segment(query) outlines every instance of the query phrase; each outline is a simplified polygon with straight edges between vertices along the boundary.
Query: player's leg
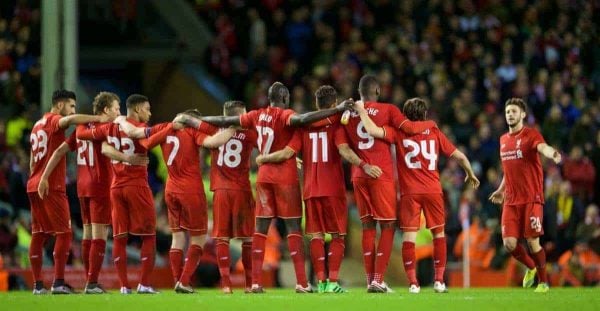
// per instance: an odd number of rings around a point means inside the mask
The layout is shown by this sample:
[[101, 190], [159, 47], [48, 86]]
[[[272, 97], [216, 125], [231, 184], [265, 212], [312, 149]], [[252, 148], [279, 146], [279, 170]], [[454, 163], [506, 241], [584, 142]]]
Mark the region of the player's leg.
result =
[[229, 238], [225, 238], [216, 238], [216, 249], [217, 263], [219, 268], [219, 272], [221, 276], [221, 286], [223, 293], [228, 294], [232, 294], [230, 275], [231, 266], [230, 251]]
[[535, 280], [536, 271], [534, 262], [527, 252], [524, 246], [519, 243], [518, 239], [523, 236], [521, 220], [519, 216], [519, 208], [523, 208], [521, 206], [509, 205], [504, 205], [502, 211], [501, 220], [503, 244], [506, 250], [518, 261], [525, 265], [528, 269], [526, 272], [522, 283], [523, 287], [531, 287]]
[[305, 199], [306, 213], [305, 223], [306, 225], [306, 233], [309, 237], [309, 245], [311, 262], [316, 275], [318, 286], [317, 291], [322, 294], [325, 290], [327, 279], [325, 271], [325, 244], [323, 232], [325, 228], [323, 221], [324, 216], [323, 211], [324, 206], [323, 205], [327, 203], [322, 201], [327, 198], [318, 197]]
[[542, 228], [543, 216], [543, 205], [536, 203], [526, 205], [525, 212], [526, 218], [529, 222], [524, 224], [524, 235], [527, 240], [527, 243], [531, 252], [531, 257], [532, 257], [536, 267], [538, 279], [538, 285], [535, 292], [546, 293], [549, 289], [546, 270], [546, 256], [545, 251], [541, 246], [539, 237], [544, 233]]
[[343, 293], [348, 292], [339, 285], [339, 272], [344, 255], [345, 246], [344, 235], [333, 233], [332, 236], [332, 240], [329, 247], [328, 260], [328, 267], [329, 269], [327, 287], [326, 285], [325, 292], [328, 293]]
[[398, 221], [399, 227], [403, 232], [402, 255], [403, 263], [409, 286], [409, 293], [420, 293], [420, 286], [416, 274], [416, 250], [415, 243], [418, 230], [420, 226], [422, 206], [416, 195], [403, 195], [400, 200], [398, 208]]
[[262, 268], [264, 260], [265, 246], [269, 227], [273, 218], [261, 217], [257, 216], [256, 221], [256, 227], [255, 232], [252, 239], [252, 280], [251, 293], [263, 293], [264, 291], [262, 287]]
[[235, 193], [223, 189], [214, 191], [213, 202], [213, 229], [212, 236], [216, 242], [216, 246], [215, 244], [217, 262], [221, 279], [221, 287], [223, 292], [227, 294], [232, 293], [231, 287], [230, 274], [231, 265], [229, 240], [232, 235], [232, 220], [233, 216], [232, 211], [235, 205]]
[[176, 287], [176, 291], [180, 293], [194, 293], [193, 289], [191, 285], [191, 279], [199, 263], [200, 258], [203, 253], [203, 246], [206, 240], [207, 224], [208, 220], [207, 213], [207, 205], [204, 191], [193, 194], [176, 194], [181, 205], [181, 215], [180, 226], [189, 232], [190, 238], [190, 245], [187, 252], [185, 262], [180, 279]]
[[110, 192], [110, 197], [112, 208], [113, 241], [113, 262], [117, 271], [121, 286], [120, 291], [121, 294], [131, 294], [131, 288], [128, 281], [127, 268], [127, 256], [126, 249], [130, 224], [128, 203], [124, 198], [123, 188], [113, 188]]
[[328, 293], [344, 293], [347, 291], [338, 284], [339, 276], [339, 272], [345, 249], [345, 239], [347, 224], [347, 212], [346, 197], [328, 197], [328, 203], [324, 211], [324, 215], [323, 219], [325, 224], [325, 231], [332, 235], [332, 239], [329, 246], [328, 261], [328, 283], [325, 291]]
[[174, 193], [166, 192], [165, 195], [165, 201], [167, 208], [167, 212], [169, 227], [172, 233], [172, 241], [169, 253], [169, 260], [173, 278], [175, 283], [179, 281], [183, 269], [184, 251], [186, 239], [185, 232], [180, 228], [181, 210], [181, 206], [178, 201], [178, 197]]
[[48, 195], [44, 204], [46, 211], [56, 238], [53, 255], [54, 259], [54, 282], [51, 290], [53, 294], [70, 294], [73, 292], [71, 287], [64, 282], [64, 273], [72, 241], [72, 233], [70, 223], [70, 215], [68, 201], [65, 193], [55, 192]]
[[391, 289], [384, 283], [384, 277], [389, 261], [391, 254], [396, 225], [396, 190], [393, 182], [381, 181], [375, 180], [369, 180], [369, 192], [373, 207], [373, 217], [380, 224], [381, 233], [377, 248], [373, 278], [371, 285], [375, 287], [380, 292], [391, 292]]
[[47, 223], [47, 217], [43, 208], [43, 202], [38, 196], [37, 192], [28, 193], [28, 195], [31, 207], [31, 217], [32, 235], [29, 250], [29, 257], [34, 283], [33, 295], [37, 295], [49, 293], [44, 287], [41, 271], [43, 263], [43, 248], [50, 235], [43, 231], [44, 223]]
[[90, 201], [91, 236], [92, 236], [90, 251], [90, 265], [85, 292], [89, 294], [98, 294], [105, 293], [104, 289], [98, 285], [98, 278], [105, 256], [106, 244], [109, 228], [111, 207], [108, 195], [103, 197], [92, 197]]
[[448, 291], [444, 280], [444, 276], [447, 259], [447, 248], [446, 239], [444, 231], [445, 225], [445, 212], [443, 195], [428, 194], [418, 196], [421, 200], [426, 221], [427, 228], [430, 229], [433, 235], [433, 249], [434, 271], [434, 291], [437, 293], [447, 293]]
[[206, 230], [202, 231], [195, 230], [193, 231], [189, 231], [190, 237], [190, 244], [186, 256], [185, 262], [180, 279], [175, 288], [176, 292], [181, 293], [195, 293], [191, 285], [191, 279], [198, 266], [201, 257], [203, 253], [203, 246], [206, 240]]
[[373, 218], [372, 206], [370, 201], [370, 197], [367, 184], [366, 179], [359, 178], [353, 182], [354, 190], [354, 194], [362, 225], [362, 244], [363, 262], [366, 276], [368, 291], [371, 291], [370, 285], [373, 280], [375, 257], [376, 226], [376, 222]]
[[232, 232], [231, 236], [242, 240], [242, 263], [244, 268], [245, 278], [245, 292], [249, 292], [252, 284], [252, 236], [254, 232], [255, 206], [254, 200], [250, 191], [235, 191], [235, 197], [240, 199], [228, 210], [233, 211], [231, 215], [237, 215], [237, 217], [230, 217], [232, 224]]
[[90, 259], [90, 255], [92, 236], [90, 210], [90, 197], [80, 197], [79, 200], [83, 226], [82, 240], [81, 242], [82, 262], [83, 262], [86, 279], [89, 275]]

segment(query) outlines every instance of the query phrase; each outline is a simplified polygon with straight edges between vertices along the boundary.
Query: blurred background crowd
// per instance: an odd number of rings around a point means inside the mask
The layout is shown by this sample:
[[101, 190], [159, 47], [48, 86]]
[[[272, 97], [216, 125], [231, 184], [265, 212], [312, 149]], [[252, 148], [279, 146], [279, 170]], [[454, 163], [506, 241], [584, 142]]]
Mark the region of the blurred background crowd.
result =
[[[400, 106], [406, 99], [417, 96], [430, 102], [429, 116], [470, 159], [483, 185], [476, 191], [464, 188], [462, 169], [452, 160], [440, 162], [440, 175], [447, 202], [446, 232], [449, 238], [449, 260], [461, 261], [464, 231], [470, 231], [471, 264], [486, 271], [506, 268], [509, 256], [502, 248], [499, 219], [501, 210], [486, 199], [498, 187], [502, 174], [499, 162], [499, 137], [507, 131], [504, 115], [504, 101], [510, 97], [523, 97], [529, 106], [527, 125], [539, 129], [548, 143], [562, 151], [564, 162], [558, 165], [544, 161], [546, 196], [543, 245], [547, 252], [554, 283], [577, 286], [597, 284], [600, 279], [600, 131], [600, 5], [598, 1], [543, 0], [539, 1], [463, 0], [456, 1], [426, 0], [323, 1], [243, 0], [189, 0], [199, 17], [211, 27], [214, 37], [204, 60], [197, 60], [227, 88], [232, 98], [244, 100], [250, 109], [267, 105], [267, 89], [272, 82], [281, 81], [290, 89], [292, 108], [298, 112], [313, 111], [313, 92], [322, 84], [332, 84], [341, 98], [356, 98], [359, 76], [368, 73], [376, 74], [382, 86], [381, 101]], [[27, 247], [28, 204], [24, 186], [28, 175], [28, 131], [40, 113], [40, 14], [38, 1], [1, 1], [0, 11], [0, 250], [9, 265], [22, 266], [27, 261], [18, 255], [18, 247]], [[108, 14], [123, 41], [144, 38], [144, 30], [129, 20], [135, 20], [134, 8], [145, 1], [114, 1]], [[160, 199], [161, 161], [155, 159], [150, 166], [156, 184], [153, 188]], [[74, 221], [79, 213], [73, 179], [69, 180]], [[168, 249], [167, 230], [163, 236]], [[469, 219], [469, 228], [464, 226], [464, 219]]]

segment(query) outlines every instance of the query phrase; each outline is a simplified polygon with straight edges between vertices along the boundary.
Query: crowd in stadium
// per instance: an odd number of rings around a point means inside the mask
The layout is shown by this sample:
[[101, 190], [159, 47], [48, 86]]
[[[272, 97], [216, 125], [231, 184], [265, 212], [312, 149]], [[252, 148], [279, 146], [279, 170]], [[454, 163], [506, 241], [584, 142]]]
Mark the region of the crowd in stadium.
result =
[[[290, 88], [293, 109], [302, 112], [313, 110], [313, 93], [320, 85], [331, 84], [337, 89], [339, 98], [357, 97], [358, 78], [367, 73], [376, 74], [382, 86], [381, 101], [401, 106], [408, 98], [421, 97], [430, 103], [429, 118], [435, 120], [446, 135], [469, 157], [482, 184], [476, 192], [463, 187], [464, 174], [455, 161], [440, 164], [440, 175], [447, 202], [448, 217], [446, 221], [450, 260], [460, 260], [461, 210], [468, 208], [473, 226], [477, 226], [476, 249], [472, 254], [475, 263], [487, 269], [502, 269], [510, 255], [503, 250], [500, 234], [500, 208], [487, 200], [500, 183], [499, 136], [505, 132], [504, 101], [511, 97], [522, 97], [529, 106], [528, 125], [539, 129], [548, 143], [563, 152], [563, 162], [559, 165], [545, 161], [544, 249], [559, 281], [571, 285], [590, 285], [598, 282], [600, 264], [600, 103], [600, 30], [594, 20], [598, 18], [598, 8], [592, 2], [550, 1], [516, 1], [508, 5], [499, 0], [477, 1], [375, 1], [376, 5], [359, 1], [314, 1], [309, 5], [301, 1], [264, 0], [253, 6], [243, 1], [196, 1], [198, 15], [212, 26], [216, 37], [205, 64], [229, 87], [233, 98], [244, 100], [250, 109], [268, 105], [267, 88], [275, 81], [281, 81]], [[25, 266], [27, 260], [16, 256], [27, 243], [29, 205], [25, 188], [29, 166], [29, 130], [40, 115], [40, 9], [28, 7], [25, 0], [13, 7], [0, 6], [0, 250], [7, 266]]]

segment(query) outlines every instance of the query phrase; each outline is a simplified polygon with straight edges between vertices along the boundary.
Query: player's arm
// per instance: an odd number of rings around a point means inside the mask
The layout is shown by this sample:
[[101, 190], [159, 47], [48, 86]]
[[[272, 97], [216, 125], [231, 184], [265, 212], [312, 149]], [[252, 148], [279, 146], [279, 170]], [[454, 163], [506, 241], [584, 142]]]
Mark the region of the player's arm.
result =
[[44, 170], [39, 182], [38, 187], [38, 194], [41, 199], [44, 199], [48, 193], [49, 187], [48, 179], [56, 167], [67, 153], [70, 149], [68, 144], [64, 141], [53, 153], [48, 162]]
[[123, 153], [119, 151], [111, 145], [106, 142], [102, 143], [101, 153], [105, 156], [113, 160], [124, 162], [128, 163], [132, 165], [146, 166], [149, 162], [149, 158], [142, 154], [134, 154], [128, 155]]
[[353, 99], [346, 99], [335, 107], [316, 111], [309, 112], [302, 114], [296, 114], [292, 115], [289, 119], [289, 126], [300, 126], [312, 123], [326, 118], [340, 112], [351, 109], [354, 103]]
[[373, 178], [377, 178], [382, 175], [382, 170], [377, 166], [368, 164], [363, 160], [350, 148], [348, 144], [341, 144], [337, 146], [339, 154], [347, 161], [353, 165], [360, 167], [366, 174]]
[[366, 130], [369, 135], [376, 138], [385, 138], [385, 132], [384, 128], [376, 125], [368, 115], [367, 111], [364, 107], [364, 102], [360, 101], [357, 101], [354, 106], [354, 110], [357, 111]]
[[110, 121], [109, 116], [105, 115], [94, 115], [76, 114], [71, 115], [59, 118], [58, 125], [61, 129], [65, 129], [71, 125], [88, 123], [95, 122], [106, 122]]
[[256, 161], [257, 165], [261, 165], [265, 163], [279, 163], [289, 159], [296, 153], [296, 151], [288, 146], [287, 146], [283, 149], [269, 154], [263, 155], [261, 154], [257, 156]]
[[553, 160], [555, 164], [559, 164], [561, 162], [562, 158], [562, 157], [559, 151], [545, 143], [539, 143], [536, 148], [538, 149], [536, 150], [547, 158]]
[[465, 182], [469, 184], [475, 189], [479, 187], [480, 183], [480, 182], [473, 171], [470, 162], [464, 153], [457, 149], [449, 156], [455, 159], [456, 159], [465, 172], [466, 176], [465, 178]]
[[503, 176], [502, 180], [499, 186], [496, 191], [495, 191], [490, 195], [488, 199], [493, 203], [496, 204], [502, 204], [504, 200], [505, 184], [505, 177]]
[[235, 133], [236, 132], [235, 128], [229, 128], [225, 129], [214, 135], [206, 137], [203, 142], [203, 146], [210, 149], [213, 148], [217, 148], [223, 145], [228, 142]]
[[137, 127], [127, 121], [125, 116], [118, 116], [113, 122], [117, 124], [119, 124], [121, 130], [129, 137], [135, 139], [139, 139], [146, 138], [147, 131], [147, 127]]

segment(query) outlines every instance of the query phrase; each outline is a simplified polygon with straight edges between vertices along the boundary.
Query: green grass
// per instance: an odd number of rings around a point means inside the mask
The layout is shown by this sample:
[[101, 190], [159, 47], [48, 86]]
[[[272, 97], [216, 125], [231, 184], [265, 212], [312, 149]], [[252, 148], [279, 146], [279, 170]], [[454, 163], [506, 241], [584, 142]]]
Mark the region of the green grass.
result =
[[114, 292], [106, 295], [34, 296], [29, 292], [12, 292], [0, 294], [0, 310], [25, 310], [29, 311], [50, 310], [109, 310], [122, 311], [145, 310], [249, 310], [256, 311], [283, 310], [287, 311], [296, 310], [310, 311], [325, 310], [348, 310], [381, 311], [405, 309], [414, 310], [508, 310], [512, 311], [525, 310], [568, 310], [572, 311], [593, 310], [600, 310], [600, 288], [552, 288], [548, 294], [535, 294], [532, 289], [508, 288], [482, 289], [472, 289], [466, 290], [452, 288], [449, 294], [434, 294], [431, 288], [423, 288], [419, 295], [409, 295], [406, 288], [397, 287], [394, 294], [367, 294], [363, 288], [352, 288], [348, 294], [295, 294], [292, 289], [269, 289], [268, 293], [260, 295], [245, 294], [239, 289], [232, 295], [225, 295], [216, 290], [201, 289], [198, 294], [186, 295], [178, 295], [169, 290], [165, 290], [159, 295], [134, 295], [124, 296]]

